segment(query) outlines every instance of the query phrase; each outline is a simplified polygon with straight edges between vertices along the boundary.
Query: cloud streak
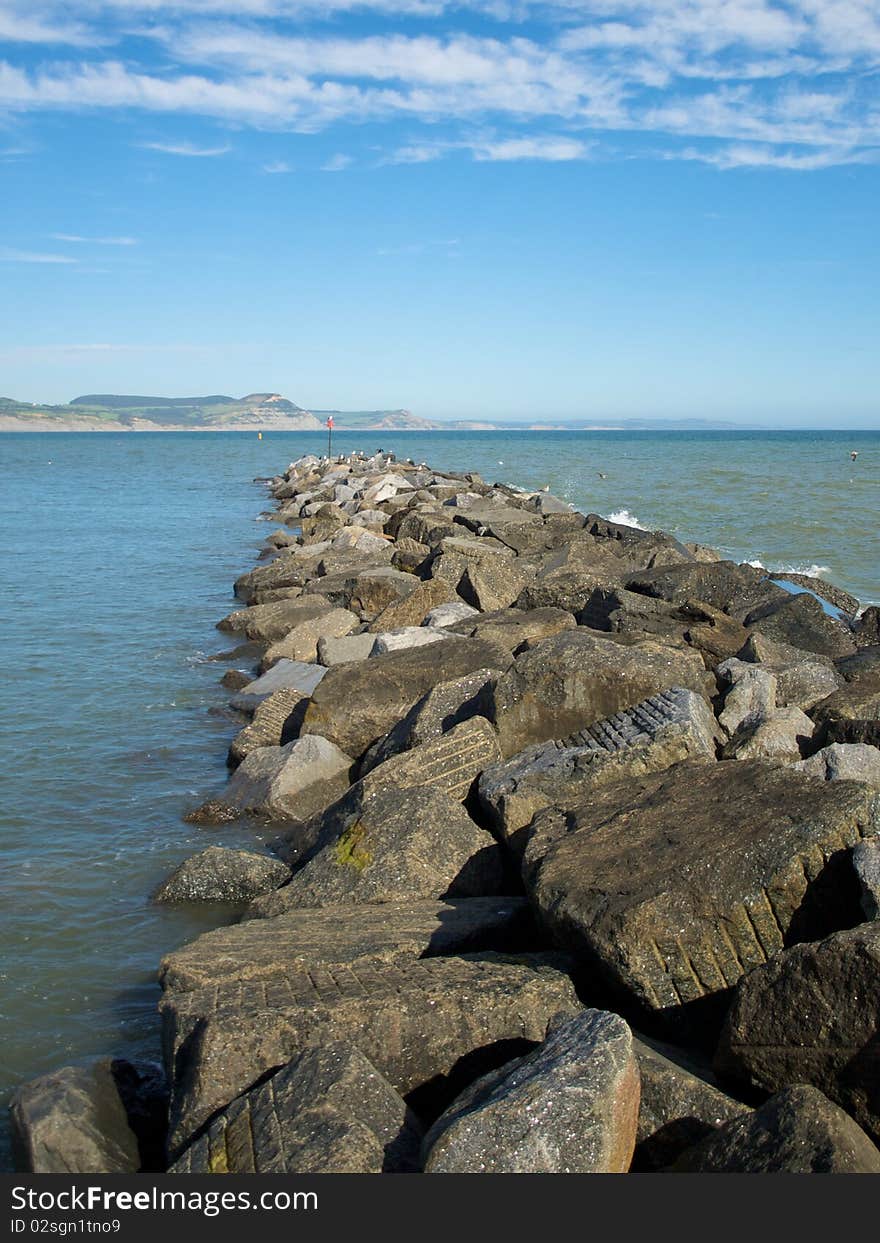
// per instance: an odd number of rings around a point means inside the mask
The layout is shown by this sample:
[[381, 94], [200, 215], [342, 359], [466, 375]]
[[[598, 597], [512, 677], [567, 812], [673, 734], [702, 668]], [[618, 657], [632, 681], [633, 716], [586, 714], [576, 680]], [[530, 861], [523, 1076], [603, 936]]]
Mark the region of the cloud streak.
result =
[[[606, 0], [303, 0], [103, 0], [94, 4], [73, 0], [11, 0], [7, 18], [13, 41], [46, 45], [47, 57], [0, 61], [0, 109], [15, 114], [51, 110], [95, 110], [199, 117], [225, 125], [309, 133], [346, 124], [401, 122], [425, 128], [405, 146], [391, 142], [386, 163], [426, 163], [458, 149], [480, 162], [539, 159], [560, 162], [602, 156], [595, 142], [610, 134], [665, 140], [664, 156], [698, 158], [723, 169], [747, 167], [818, 169], [872, 161], [880, 142], [880, 111], [874, 86], [880, 66], [880, 11], [875, 0]], [[172, 155], [204, 157], [225, 155], [230, 147], [156, 141], [141, 146]], [[140, 60], [106, 52], [134, 31], [146, 50]], [[350, 37], [334, 18], [356, 12], [372, 32]], [[487, 143], [470, 142], [460, 131], [479, 127], [498, 135]], [[694, 155], [693, 140], [715, 143], [714, 151]], [[339, 172], [351, 158], [333, 157], [323, 168]], [[262, 165], [265, 173], [287, 169], [278, 161]]]

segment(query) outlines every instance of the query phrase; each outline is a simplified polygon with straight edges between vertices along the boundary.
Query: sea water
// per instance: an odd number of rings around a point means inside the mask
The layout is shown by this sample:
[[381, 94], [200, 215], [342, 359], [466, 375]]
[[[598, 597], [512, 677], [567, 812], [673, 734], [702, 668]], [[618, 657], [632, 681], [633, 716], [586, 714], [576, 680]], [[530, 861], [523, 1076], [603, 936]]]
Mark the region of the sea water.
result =
[[[187, 855], [210, 844], [252, 846], [255, 834], [246, 827], [201, 828], [183, 824], [181, 815], [222, 788], [227, 746], [238, 726], [225, 712], [228, 695], [218, 684], [225, 666], [207, 658], [234, 645], [213, 627], [235, 604], [230, 591], [235, 576], [252, 567], [265, 534], [266, 492], [253, 478], [275, 474], [303, 452], [326, 452], [326, 433], [219, 433], [0, 435], [0, 555], [3, 571], [0, 618], [6, 691], [0, 725], [0, 1041], [0, 1106], [18, 1082], [94, 1054], [158, 1057], [156, 968], [161, 955], [228, 917], [222, 909], [156, 907], [149, 898], [156, 885]], [[583, 510], [709, 544], [734, 559], [825, 576], [866, 602], [880, 601], [880, 432], [536, 432], [410, 433], [333, 433], [333, 451], [385, 449], [441, 469], [479, 471], [485, 479], [549, 490]], [[0, 1140], [0, 1168], [10, 1168], [5, 1139]]]

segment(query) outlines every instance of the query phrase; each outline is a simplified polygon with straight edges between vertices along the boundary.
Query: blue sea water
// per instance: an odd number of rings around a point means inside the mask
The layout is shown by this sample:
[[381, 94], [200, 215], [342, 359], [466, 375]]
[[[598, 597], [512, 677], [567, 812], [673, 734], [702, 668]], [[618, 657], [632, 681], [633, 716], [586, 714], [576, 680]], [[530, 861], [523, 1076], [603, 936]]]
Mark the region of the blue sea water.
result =
[[[224, 713], [227, 695], [217, 684], [225, 666], [206, 657], [231, 646], [213, 625], [232, 608], [231, 581], [251, 566], [269, 526], [258, 520], [267, 500], [253, 477], [275, 474], [303, 452], [324, 452], [326, 435], [306, 433], [79, 434], [0, 435], [0, 549], [4, 585], [0, 605], [7, 689], [0, 728], [0, 955], [0, 1103], [20, 1081], [95, 1053], [158, 1054], [156, 966], [162, 954], [223, 919], [222, 912], [153, 907], [149, 893], [188, 854], [211, 843], [250, 845], [250, 830], [198, 828], [182, 824], [181, 814], [218, 790], [226, 778], [225, 752], [237, 727]], [[550, 490], [582, 508], [708, 543], [735, 559], [823, 574], [865, 602], [880, 601], [880, 432], [526, 432], [334, 433], [334, 451], [383, 448], [441, 468], [480, 471], [485, 478]], [[9, 1168], [9, 1154], [0, 1138], [0, 1168]]]

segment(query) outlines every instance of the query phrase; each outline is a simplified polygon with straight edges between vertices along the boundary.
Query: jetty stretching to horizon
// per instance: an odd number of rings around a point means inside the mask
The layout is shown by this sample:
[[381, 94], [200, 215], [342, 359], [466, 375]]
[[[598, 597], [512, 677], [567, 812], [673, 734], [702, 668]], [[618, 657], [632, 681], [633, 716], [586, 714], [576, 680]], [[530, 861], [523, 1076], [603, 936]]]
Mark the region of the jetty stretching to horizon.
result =
[[190, 814], [194, 823], [243, 822], [271, 832], [271, 851], [209, 847], [184, 862], [155, 894], [156, 901], [227, 903], [231, 922], [166, 955], [160, 968], [164, 1068], [126, 1060], [125, 1050], [36, 1079], [16, 1091], [11, 1110], [20, 1168], [41, 1172], [296, 1173], [343, 1172], [880, 1172], [880, 614], [826, 581], [725, 561], [712, 549], [575, 511], [564, 500], [383, 455], [301, 459], [268, 483], [279, 525], [234, 589], [242, 605], [218, 624], [236, 640], [223, 681], [242, 726], [229, 747], [229, 784]]

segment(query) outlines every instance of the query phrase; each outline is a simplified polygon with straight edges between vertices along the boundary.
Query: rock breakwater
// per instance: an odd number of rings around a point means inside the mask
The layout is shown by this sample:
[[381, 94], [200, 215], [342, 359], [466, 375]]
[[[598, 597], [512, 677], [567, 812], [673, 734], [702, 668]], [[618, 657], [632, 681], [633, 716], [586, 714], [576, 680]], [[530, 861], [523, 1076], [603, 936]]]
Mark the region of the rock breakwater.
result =
[[880, 656], [875, 616], [821, 580], [791, 574], [785, 588], [759, 568], [725, 561], [705, 547], [573, 510], [557, 498], [381, 455], [301, 459], [268, 483], [278, 521], [258, 564], [235, 582], [239, 606], [219, 623], [254, 663], [233, 682], [241, 729], [229, 748], [229, 786], [190, 813], [194, 823], [237, 822], [271, 829], [273, 854], [210, 848], [186, 862], [157, 894], [161, 901], [228, 901], [231, 923], [166, 956], [160, 968], [166, 1094], [159, 1069], [117, 1062], [61, 1071], [22, 1088], [11, 1110], [23, 1168], [40, 1171], [355, 1172], [876, 1171], [880, 1166], [878, 859], [880, 847]]

